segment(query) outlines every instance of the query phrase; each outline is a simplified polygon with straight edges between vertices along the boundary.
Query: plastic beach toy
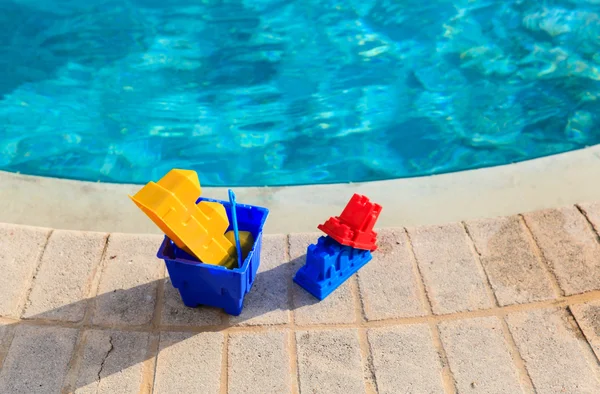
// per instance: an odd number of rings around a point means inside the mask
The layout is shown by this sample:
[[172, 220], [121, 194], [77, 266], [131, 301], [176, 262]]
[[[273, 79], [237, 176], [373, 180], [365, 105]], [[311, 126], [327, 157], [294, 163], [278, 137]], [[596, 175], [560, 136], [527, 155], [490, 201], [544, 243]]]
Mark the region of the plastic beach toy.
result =
[[157, 182], [150, 182], [131, 198], [136, 204], [166, 234], [156, 256], [164, 260], [173, 286], [178, 289], [184, 304], [189, 307], [205, 305], [223, 308], [227, 314], [237, 315], [241, 313], [245, 296], [253, 285], [260, 262], [263, 227], [269, 212], [266, 208], [242, 204], [237, 204], [234, 193], [230, 190], [230, 202], [199, 197], [201, 193], [200, 185], [196, 172], [174, 169]]
[[228, 191], [229, 201], [231, 205], [232, 219], [232, 223], [237, 253], [238, 259], [238, 267], [242, 267], [242, 249], [240, 244], [240, 240], [238, 228], [236, 208], [236, 201], [234, 192], [230, 188]]
[[308, 292], [320, 300], [324, 299], [362, 267], [368, 263], [372, 258], [371, 252], [376, 249], [376, 234], [373, 229], [382, 207], [376, 203], [371, 203], [367, 197], [356, 194], [355, 193], [339, 217], [332, 217], [323, 224], [317, 227], [328, 235], [320, 237], [316, 244], [308, 245], [305, 264], [296, 273], [294, 281]]
[[341, 244], [355, 248], [373, 251], [377, 249], [376, 242], [377, 233], [373, 229], [382, 209], [381, 205], [370, 202], [367, 197], [358, 194], [354, 194], [343, 211], [340, 216], [328, 219], [325, 223], [318, 226], [319, 229]]
[[225, 234], [229, 226], [229, 221], [224, 207], [220, 202], [207, 201], [195, 202], [201, 194], [201, 188], [196, 172], [188, 170], [173, 169], [157, 182], [150, 182], [134, 195], [130, 197], [139, 208], [180, 248], [206, 264], [219, 265], [231, 268], [237, 266], [236, 249], [234, 245]]
[[[205, 305], [223, 308], [229, 315], [239, 315], [242, 310], [244, 298], [253, 285], [260, 262], [263, 227], [269, 212], [266, 208], [242, 204], [236, 204], [236, 216], [240, 233], [240, 239], [243, 261], [241, 266], [230, 269], [221, 266], [204, 264], [194, 257], [177, 246], [169, 237], [165, 238], [157, 254], [158, 258], [163, 259], [166, 264], [172, 284], [179, 292], [185, 305], [191, 307]], [[199, 201], [218, 202], [224, 206], [230, 223], [232, 223], [232, 204], [225, 201], [211, 200], [200, 197]], [[234, 234], [229, 227], [227, 234], [234, 243]], [[245, 238], [246, 233], [251, 236]]]

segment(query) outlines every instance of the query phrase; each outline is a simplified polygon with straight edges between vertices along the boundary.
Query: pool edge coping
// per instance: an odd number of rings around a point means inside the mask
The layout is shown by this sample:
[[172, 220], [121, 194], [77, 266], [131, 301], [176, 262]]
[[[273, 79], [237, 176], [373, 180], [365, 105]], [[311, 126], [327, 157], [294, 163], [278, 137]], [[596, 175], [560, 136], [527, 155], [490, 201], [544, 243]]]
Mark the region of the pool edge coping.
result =
[[[593, 181], [600, 178], [600, 144], [588, 148], [507, 165], [431, 176], [359, 183], [276, 187], [246, 187], [234, 188], [238, 202], [268, 207], [271, 211], [265, 229], [266, 234], [316, 231], [316, 227], [330, 216], [339, 214], [353, 193], [363, 194], [384, 207], [378, 223], [379, 227], [411, 226], [443, 223], [497, 216], [502, 216], [584, 202], [600, 200], [600, 183]], [[160, 233], [157, 229], [126, 196], [140, 189], [142, 185], [96, 183], [16, 174], [0, 171], [0, 202], [4, 208], [0, 211], [0, 222], [70, 230], [134, 233]], [[227, 199], [227, 187], [203, 187], [203, 196], [219, 199]]]

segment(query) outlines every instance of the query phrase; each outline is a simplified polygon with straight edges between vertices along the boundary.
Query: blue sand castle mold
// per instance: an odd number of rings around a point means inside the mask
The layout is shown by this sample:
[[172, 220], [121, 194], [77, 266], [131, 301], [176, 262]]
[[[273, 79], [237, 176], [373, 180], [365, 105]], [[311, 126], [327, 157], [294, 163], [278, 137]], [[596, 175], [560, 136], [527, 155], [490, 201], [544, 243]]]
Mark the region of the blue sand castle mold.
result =
[[293, 280], [311, 294], [320, 300], [325, 298], [351, 276], [372, 259], [371, 251], [353, 248], [349, 246], [342, 245], [329, 236], [321, 236], [315, 244], [310, 245], [307, 250], [306, 260], [306, 264], [299, 269]]
[[[205, 305], [223, 308], [226, 313], [236, 316], [241, 313], [245, 294], [249, 292], [254, 282], [260, 261], [263, 227], [269, 212], [266, 208], [242, 204], [236, 204], [237, 222], [240, 231], [250, 231], [254, 239], [254, 244], [240, 267], [232, 269], [215, 265], [203, 264], [199, 260], [180, 249], [166, 236], [157, 254], [157, 258], [164, 259], [173, 286], [179, 290], [183, 303], [190, 308]], [[205, 201], [217, 202], [223, 204], [226, 210], [230, 225], [227, 231], [231, 231], [232, 215], [232, 206], [229, 202], [205, 198], [199, 198], [196, 202]]]

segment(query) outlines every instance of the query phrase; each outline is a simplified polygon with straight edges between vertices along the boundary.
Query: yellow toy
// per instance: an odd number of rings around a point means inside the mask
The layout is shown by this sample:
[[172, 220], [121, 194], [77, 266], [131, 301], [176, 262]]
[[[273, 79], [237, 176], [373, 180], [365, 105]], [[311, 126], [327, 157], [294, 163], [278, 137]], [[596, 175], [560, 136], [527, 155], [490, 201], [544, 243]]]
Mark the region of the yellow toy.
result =
[[[219, 203], [203, 201], [197, 204], [195, 203], [201, 194], [201, 188], [196, 172], [189, 170], [173, 169], [157, 182], [150, 182], [131, 198], [138, 207], [180, 248], [199, 259], [202, 263], [225, 266], [230, 269], [237, 266], [237, 253], [235, 245], [234, 236], [232, 231], [225, 233], [229, 225], [225, 207]], [[245, 255], [252, 246], [254, 241], [251, 233], [244, 231], [239, 231], [240, 241]]]

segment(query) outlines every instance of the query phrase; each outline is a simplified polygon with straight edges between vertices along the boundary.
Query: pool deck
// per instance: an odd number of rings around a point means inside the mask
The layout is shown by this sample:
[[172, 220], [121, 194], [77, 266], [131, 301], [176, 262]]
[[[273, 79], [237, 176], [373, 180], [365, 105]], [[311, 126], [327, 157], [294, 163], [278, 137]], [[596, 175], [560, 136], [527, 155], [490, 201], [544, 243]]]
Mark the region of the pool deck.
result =
[[[268, 207], [271, 212], [265, 228], [266, 233], [279, 234], [316, 231], [316, 226], [331, 216], [339, 214], [354, 192], [364, 194], [384, 207], [378, 223], [381, 227], [426, 225], [497, 216], [502, 216], [600, 199], [600, 144], [588, 148], [538, 159], [503, 166], [432, 176], [363, 183], [307, 186], [234, 188], [239, 202]], [[121, 185], [73, 181], [13, 174], [0, 171], [0, 222], [22, 224], [71, 230], [158, 234], [159, 229], [125, 196], [139, 191], [142, 185]], [[203, 196], [227, 200], [227, 189], [204, 187]]]
[[154, 256], [161, 241], [160, 235], [86, 232], [2, 224], [0, 232], [0, 393], [218, 393], [324, 393], [328, 394], [383, 393], [600, 393], [600, 203], [589, 203], [489, 219], [477, 219], [441, 225], [381, 229], [374, 259], [331, 295], [319, 303], [291, 281], [293, 274], [303, 263], [306, 248], [319, 234], [266, 235], [264, 239], [261, 269], [240, 317], [230, 317], [213, 308], [186, 309], [166, 276], [164, 264]]

